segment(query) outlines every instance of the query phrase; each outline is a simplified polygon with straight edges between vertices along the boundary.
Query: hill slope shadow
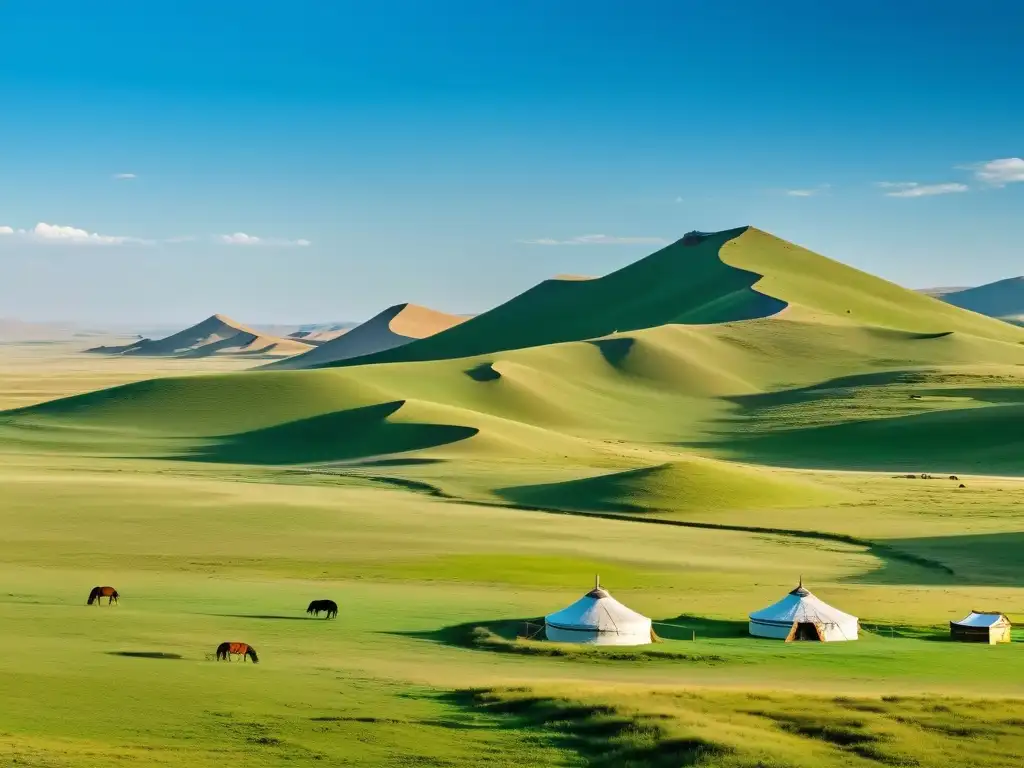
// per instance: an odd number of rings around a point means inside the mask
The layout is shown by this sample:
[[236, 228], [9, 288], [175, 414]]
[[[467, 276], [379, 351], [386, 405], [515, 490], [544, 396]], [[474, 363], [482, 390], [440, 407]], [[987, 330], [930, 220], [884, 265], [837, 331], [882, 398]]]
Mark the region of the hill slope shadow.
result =
[[213, 438], [211, 442], [190, 452], [184, 458], [199, 461], [264, 465], [317, 463], [355, 459], [420, 450], [464, 440], [479, 433], [475, 427], [439, 424], [395, 423], [387, 420], [404, 405], [406, 401], [396, 401], [334, 412], [260, 429]]

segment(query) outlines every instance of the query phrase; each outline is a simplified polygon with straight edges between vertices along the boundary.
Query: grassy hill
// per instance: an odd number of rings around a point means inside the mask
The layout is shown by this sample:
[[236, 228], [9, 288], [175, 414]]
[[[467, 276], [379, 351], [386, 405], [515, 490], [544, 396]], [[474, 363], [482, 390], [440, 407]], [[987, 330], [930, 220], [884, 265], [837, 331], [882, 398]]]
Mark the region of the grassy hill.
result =
[[455, 358], [602, 336], [670, 324], [705, 325], [773, 316], [793, 305], [863, 324], [923, 333], [963, 332], [990, 338], [1007, 339], [1020, 338], [994, 322], [957, 311], [936, 300], [840, 264], [751, 227], [710, 234], [697, 242], [682, 240], [609, 275], [590, 280], [550, 279], [509, 301], [450, 330], [397, 349], [341, 361], [341, 365]]
[[[947, 471], [1024, 472], [1014, 432], [1015, 411], [1006, 408], [1024, 355], [1024, 330], [963, 310], [872, 277], [748, 227], [680, 242], [604, 278], [547, 282], [493, 310], [419, 341], [323, 370], [259, 372], [149, 381], [0, 414], [0, 432], [8, 445], [123, 455], [169, 456], [232, 463], [300, 465], [348, 462], [403, 454], [484, 465], [502, 456], [533, 468], [510, 479], [494, 466], [482, 471], [478, 491], [509, 499], [515, 485], [546, 487], [544, 462], [555, 458], [567, 471], [555, 481], [581, 481], [553, 493], [561, 507], [566, 493], [592, 498], [595, 509], [612, 502], [586, 478], [611, 471], [653, 472], [660, 481], [639, 483], [645, 497], [627, 503], [663, 508], [670, 497], [680, 511], [707, 501], [716, 508], [750, 498], [745, 476], [720, 467], [694, 486], [680, 465], [694, 453], [766, 465], [891, 470], [912, 466]], [[955, 460], [960, 445], [986, 442], [964, 459]], [[776, 485], [762, 478], [753, 481], [767, 499]], [[783, 482], [799, 501], [807, 489]], [[390, 356], [411, 358], [411, 362], [383, 362]]]

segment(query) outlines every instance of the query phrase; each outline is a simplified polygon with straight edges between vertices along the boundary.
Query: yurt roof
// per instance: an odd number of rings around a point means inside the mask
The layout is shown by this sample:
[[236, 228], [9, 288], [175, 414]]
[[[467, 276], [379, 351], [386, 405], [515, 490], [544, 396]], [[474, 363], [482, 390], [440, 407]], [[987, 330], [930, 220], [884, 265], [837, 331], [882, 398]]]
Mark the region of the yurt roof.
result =
[[623, 632], [635, 627], [639, 624], [650, 626], [650, 619], [630, 609], [618, 601], [605, 589], [596, 585], [592, 590], [566, 608], [545, 617], [545, 621], [552, 626], [566, 629], [613, 632]]
[[980, 628], [985, 628], [995, 626], [1004, 622], [1008, 624], [1010, 623], [1004, 614], [997, 612], [986, 612], [972, 611], [968, 616], [959, 621], [950, 623], [960, 626]]
[[781, 600], [765, 608], [750, 614], [750, 619], [754, 621], [783, 624], [802, 623], [829, 624], [839, 624], [851, 621], [857, 621], [857, 617], [843, 612], [825, 603], [804, 587], [802, 583]]

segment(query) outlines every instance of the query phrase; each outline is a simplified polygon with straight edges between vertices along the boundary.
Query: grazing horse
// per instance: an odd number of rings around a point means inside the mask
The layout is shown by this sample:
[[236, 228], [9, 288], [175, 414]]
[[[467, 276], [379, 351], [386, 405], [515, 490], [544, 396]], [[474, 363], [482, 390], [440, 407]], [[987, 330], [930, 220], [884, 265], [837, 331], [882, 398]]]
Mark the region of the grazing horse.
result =
[[338, 604], [332, 600], [323, 599], [325, 600], [315, 600], [310, 603], [307, 609], [307, 614], [312, 614], [317, 617], [321, 611], [326, 612], [326, 618], [331, 619], [336, 617], [338, 613]]
[[258, 658], [254, 648], [245, 643], [237, 642], [224, 642], [217, 647], [216, 654], [217, 660], [230, 660], [231, 655], [239, 655], [243, 657], [244, 662], [246, 657], [251, 658], [254, 663], [258, 663]]
[[96, 586], [91, 591], [88, 598], [87, 604], [91, 606], [94, 602], [99, 606], [101, 603], [101, 597], [108, 597], [108, 605], [118, 601], [119, 593], [112, 586]]

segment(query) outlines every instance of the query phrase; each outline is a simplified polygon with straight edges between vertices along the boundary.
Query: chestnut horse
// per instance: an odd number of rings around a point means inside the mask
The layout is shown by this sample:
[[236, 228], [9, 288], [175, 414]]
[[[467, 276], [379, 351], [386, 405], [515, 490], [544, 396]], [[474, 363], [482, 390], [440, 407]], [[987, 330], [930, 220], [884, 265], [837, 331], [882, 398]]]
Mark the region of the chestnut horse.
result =
[[101, 603], [101, 597], [108, 597], [108, 605], [118, 601], [119, 593], [112, 586], [96, 586], [91, 591], [88, 598], [87, 604], [91, 606], [94, 602], [99, 606]]
[[251, 658], [254, 663], [258, 663], [258, 658], [254, 648], [245, 643], [237, 642], [224, 642], [217, 647], [216, 654], [217, 660], [230, 660], [230, 655], [239, 655], [243, 657], [244, 662], [246, 657]]
[[331, 619], [336, 617], [338, 613], [338, 608], [337, 603], [332, 600], [322, 599], [324, 600], [315, 600], [310, 603], [307, 609], [307, 614], [312, 614], [317, 617], [321, 611], [326, 612], [326, 618]]

